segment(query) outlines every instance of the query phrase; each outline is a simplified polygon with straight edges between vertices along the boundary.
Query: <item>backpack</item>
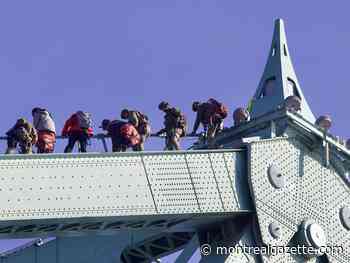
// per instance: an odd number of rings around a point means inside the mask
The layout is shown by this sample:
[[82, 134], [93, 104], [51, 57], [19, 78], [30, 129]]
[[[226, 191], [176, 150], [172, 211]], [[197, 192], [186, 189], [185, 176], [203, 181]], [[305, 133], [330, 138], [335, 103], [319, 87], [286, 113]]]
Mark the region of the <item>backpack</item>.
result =
[[226, 118], [228, 114], [228, 110], [226, 106], [223, 104], [212, 98], [211, 97], [208, 101], [208, 103], [215, 105], [216, 109], [215, 108], [215, 113], [219, 115], [222, 119]]
[[136, 111], [136, 114], [140, 122], [140, 123], [144, 124], [148, 124], [149, 120], [148, 116], [138, 111]]
[[138, 132], [135, 127], [131, 124], [129, 123], [125, 123], [127, 124], [122, 125], [120, 129], [120, 134], [123, 138], [127, 142], [128, 146], [134, 146], [140, 143], [140, 136]]
[[186, 117], [180, 110], [176, 108], [172, 108], [171, 111], [171, 113], [174, 118], [176, 122], [176, 127], [182, 129], [183, 133], [182, 132], [182, 137], [186, 135], [187, 127], [187, 121]]
[[139, 126], [137, 128], [140, 134], [145, 135], [149, 135], [151, 132], [150, 126], [149, 124], [149, 120], [148, 116], [138, 111], [135, 111], [136, 114], [139, 122]]
[[21, 142], [23, 142], [28, 143], [32, 141], [32, 139], [29, 133], [25, 127], [21, 126], [21, 127], [16, 128], [14, 132], [15, 132], [15, 137]]
[[78, 120], [79, 126], [80, 128], [87, 129], [92, 127], [92, 121], [91, 114], [87, 112], [79, 111], [76, 114]]
[[198, 112], [201, 112], [200, 117], [201, 117], [200, 120], [203, 125], [207, 125], [211, 123], [213, 119], [213, 118], [216, 114], [216, 110], [217, 106], [211, 103], [208, 102], [200, 104], [200, 110], [199, 108]]
[[35, 128], [39, 131], [50, 131], [54, 133], [56, 133], [55, 126], [55, 124], [50, 114], [47, 110], [43, 109], [34, 114], [33, 119], [33, 123]]

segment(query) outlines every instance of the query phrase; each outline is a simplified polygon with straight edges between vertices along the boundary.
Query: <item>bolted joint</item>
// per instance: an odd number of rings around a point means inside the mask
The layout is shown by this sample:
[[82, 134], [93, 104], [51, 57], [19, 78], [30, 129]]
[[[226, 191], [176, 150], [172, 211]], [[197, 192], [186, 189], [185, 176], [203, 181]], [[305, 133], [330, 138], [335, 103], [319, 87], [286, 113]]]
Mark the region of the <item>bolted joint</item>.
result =
[[282, 173], [280, 169], [277, 165], [273, 164], [272, 163], [269, 167], [267, 172], [269, 180], [271, 184], [274, 188], [279, 189], [283, 188], [285, 185], [285, 177]]
[[268, 229], [269, 227], [269, 232], [271, 236], [275, 239], [279, 239], [280, 238], [282, 234], [282, 230], [280, 226], [277, 222], [272, 222], [271, 224], [270, 222]]
[[[297, 239], [296, 241], [299, 246], [302, 246], [308, 248], [307, 252], [309, 252], [302, 255], [306, 258], [312, 258], [317, 257], [322, 255], [320, 251], [320, 249], [326, 246], [327, 244], [327, 238], [326, 234], [321, 226], [315, 222], [311, 220], [304, 220], [299, 227], [299, 230], [297, 234]], [[309, 251], [313, 251], [310, 254]]]

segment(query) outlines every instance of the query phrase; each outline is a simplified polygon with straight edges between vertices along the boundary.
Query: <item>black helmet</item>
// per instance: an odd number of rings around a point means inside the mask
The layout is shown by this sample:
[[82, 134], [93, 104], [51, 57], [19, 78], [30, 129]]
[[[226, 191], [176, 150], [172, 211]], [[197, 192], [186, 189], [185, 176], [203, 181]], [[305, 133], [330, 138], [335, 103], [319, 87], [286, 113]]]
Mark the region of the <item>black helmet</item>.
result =
[[158, 105], [158, 109], [161, 110], [163, 110], [169, 107], [169, 103], [164, 101], [163, 101]]
[[34, 115], [34, 113], [41, 111], [42, 111], [42, 109], [38, 107], [36, 107], [32, 109], [32, 115]]
[[121, 115], [120, 115], [122, 119], [127, 119], [128, 118], [129, 110], [128, 109], [124, 109], [121, 111]]
[[104, 119], [101, 124], [100, 128], [105, 129], [106, 129], [106, 127], [110, 124], [110, 120], [108, 119]]
[[20, 118], [16, 121], [16, 125], [19, 126], [21, 126], [27, 123], [27, 120], [24, 118]]
[[199, 105], [200, 107], [200, 102], [198, 101], [194, 101], [192, 105], [192, 109], [194, 112], [198, 111]]

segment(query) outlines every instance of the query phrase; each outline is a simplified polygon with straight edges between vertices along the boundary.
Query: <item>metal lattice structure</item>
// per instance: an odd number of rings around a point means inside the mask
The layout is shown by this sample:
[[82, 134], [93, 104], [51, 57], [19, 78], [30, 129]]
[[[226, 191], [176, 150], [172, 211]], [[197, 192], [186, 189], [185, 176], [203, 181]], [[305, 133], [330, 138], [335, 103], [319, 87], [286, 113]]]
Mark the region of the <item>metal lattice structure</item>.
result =
[[[0, 234], [3, 238], [36, 237], [33, 241], [26, 245], [0, 255], [0, 262], [19, 263], [120, 262], [127, 263], [154, 262], [167, 255], [182, 250], [176, 262], [187, 262], [200, 246], [201, 252], [201, 262], [270, 262], [331, 262], [348, 263], [350, 259], [350, 151], [333, 136], [314, 124], [315, 119], [300, 88], [291, 62], [282, 20], [277, 19], [271, 48], [265, 70], [251, 105], [252, 120], [225, 130], [216, 137], [214, 142], [218, 149], [206, 149], [208, 145], [197, 143], [189, 151], [167, 152], [63, 154], [21, 156], [17, 155], [0, 155]], [[298, 97], [301, 101], [301, 111], [286, 109], [285, 101], [290, 95]], [[300, 246], [311, 249], [313, 253], [293, 253], [289, 250], [273, 254], [271, 248], [296, 248]], [[256, 253], [242, 248], [259, 248], [269, 251]], [[323, 251], [325, 247], [336, 249]]]

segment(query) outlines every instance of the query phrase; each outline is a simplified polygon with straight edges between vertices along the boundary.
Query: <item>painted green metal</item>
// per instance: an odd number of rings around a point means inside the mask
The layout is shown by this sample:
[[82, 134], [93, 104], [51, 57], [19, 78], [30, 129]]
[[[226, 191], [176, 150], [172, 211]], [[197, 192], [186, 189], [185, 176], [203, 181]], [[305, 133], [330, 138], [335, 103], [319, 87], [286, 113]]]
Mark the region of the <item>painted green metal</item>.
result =
[[[323, 233], [328, 245], [344, 245], [346, 252], [314, 258], [310, 262], [349, 262], [349, 244], [348, 211], [350, 206], [349, 189], [350, 151], [335, 138], [314, 125], [315, 119], [301, 90], [291, 61], [282, 19], [276, 19], [271, 48], [264, 72], [250, 107], [252, 118], [250, 122], [223, 131], [215, 140], [215, 144], [224, 150], [204, 150], [168, 152], [61, 154], [21, 156], [0, 156], [0, 197], [2, 204], [0, 211], [0, 235], [9, 237], [28, 236], [55, 234], [60, 238], [41, 247], [34, 246], [1, 258], [1, 262], [37, 263], [42, 262], [68, 263], [72, 262], [101, 263], [121, 262], [126, 263], [149, 262], [184, 247], [188, 240], [198, 240], [201, 246], [211, 244], [215, 250], [221, 243], [228, 246], [241, 245], [254, 246], [279, 245], [283, 246], [305, 241], [317, 241], [318, 233]], [[283, 254], [266, 256], [232, 252], [225, 255], [214, 255], [202, 256], [201, 262], [215, 263], [242, 262], [306, 262], [304, 258]], [[284, 107], [285, 99], [293, 94], [301, 99], [301, 112], [291, 112]], [[317, 228], [305, 231], [311, 235], [300, 242], [299, 227], [306, 221]], [[189, 258], [194, 249], [190, 242], [182, 257]], [[324, 145], [327, 145], [327, 166], [324, 165]], [[198, 144], [195, 148], [206, 147]]]
[[282, 19], [276, 19], [272, 42], [265, 68], [251, 105], [251, 117], [256, 118], [283, 105], [285, 99], [290, 96], [295, 95], [301, 99], [301, 115], [306, 119], [314, 123], [315, 119], [301, 89], [291, 61], [290, 54], [288, 48], [286, 36], [284, 27], [284, 23]]

